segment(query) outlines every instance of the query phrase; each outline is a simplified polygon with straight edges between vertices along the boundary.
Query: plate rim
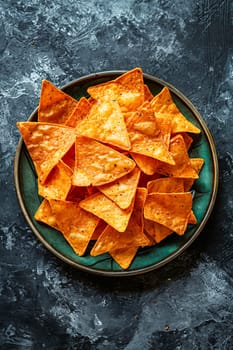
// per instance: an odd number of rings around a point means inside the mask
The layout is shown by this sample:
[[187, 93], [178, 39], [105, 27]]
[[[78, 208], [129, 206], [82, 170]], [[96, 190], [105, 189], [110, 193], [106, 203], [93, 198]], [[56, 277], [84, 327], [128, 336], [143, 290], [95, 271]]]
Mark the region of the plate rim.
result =
[[[205, 215], [199, 226], [192, 236], [176, 251], [172, 253], [162, 260], [146, 267], [138, 268], [131, 270], [126, 270], [112, 271], [101, 269], [95, 269], [93, 268], [74, 261], [66, 256], [50, 245], [37, 228], [34, 226], [24, 202], [20, 186], [19, 173], [19, 169], [21, 153], [24, 142], [22, 137], [20, 136], [16, 149], [14, 160], [14, 184], [20, 208], [29, 227], [39, 240], [47, 249], [64, 262], [73, 267], [92, 274], [111, 277], [122, 277], [139, 275], [156, 270], [169, 263], [175, 259], [185, 251], [196, 239], [203, 230], [211, 214], [215, 204], [217, 196], [219, 183], [219, 168], [217, 152], [213, 137], [206, 123], [203, 119], [201, 115], [193, 104], [183, 93], [170, 83], [151, 74], [143, 73], [143, 78], [164, 86], [167, 86], [170, 90], [173, 93], [185, 103], [191, 111], [204, 131], [207, 138], [210, 149], [213, 162], [213, 182], [211, 196]], [[78, 84], [96, 79], [115, 75], [118, 76], [128, 71], [126, 70], [111, 70], [107, 71], [102, 71], [82, 76], [62, 86], [60, 89], [64, 91]], [[29, 121], [33, 119], [38, 111], [38, 105], [32, 112], [27, 121]]]

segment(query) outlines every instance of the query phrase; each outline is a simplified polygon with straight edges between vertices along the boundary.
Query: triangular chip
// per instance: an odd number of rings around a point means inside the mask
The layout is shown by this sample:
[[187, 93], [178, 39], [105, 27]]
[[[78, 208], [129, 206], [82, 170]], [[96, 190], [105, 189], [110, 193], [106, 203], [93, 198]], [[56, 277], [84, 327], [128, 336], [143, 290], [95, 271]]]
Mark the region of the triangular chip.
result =
[[38, 191], [39, 195], [45, 198], [50, 199], [58, 199], [65, 200], [69, 191], [70, 191], [71, 185], [72, 170], [62, 161], [59, 161], [58, 163], [52, 170], [48, 176], [44, 184], [41, 184], [39, 180], [38, 183]]
[[127, 131], [123, 115], [121, 112], [118, 102], [115, 100], [104, 101], [97, 101], [92, 107], [88, 115], [78, 124], [77, 131], [78, 135], [88, 137], [111, 145], [116, 146], [125, 150], [129, 150], [131, 145]]
[[134, 209], [126, 229], [124, 232], [120, 232], [116, 231], [113, 227], [107, 226], [98, 239], [91, 251], [91, 255], [95, 256], [107, 252], [114, 252], [114, 250], [123, 249], [123, 250], [134, 247], [142, 247], [146, 246], [151, 245], [151, 241], [143, 232], [143, 209], [144, 203], [146, 199], [147, 190], [144, 188], [138, 188], [136, 195]]
[[122, 209], [116, 204], [102, 193], [98, 193], [86, 198], [79, 203], [80, 207], [89, 212], [95, 215], [106, 222], [116, 230], [120, 232], [124, 232], [127, 226], [133, 210], [134, 201], [130, 206], [130, 207], [126, 209]]
[[167, 193], [184, 192], [184, 183], [183, 179], [177, 178], [171, 178], [167, 177], [169, 178], [161, 178], [150, 181], [147, 184], [148, 193]]
[[18, 122], [17, 125], [19, 129], [27, 148], [33, 162], [35, 166], [40, 182], [43, 184], [50, 172], [53, 168], [62, 158], [68, 151], [75, 142], [75, 129], [61, 125], [55, 124], [35, 122]]
[[110, 226], [107, 226], [96, 242], [90, 253], [93, 257], [104, 253], [113, 251], [116, 249], [126, 249], [132, 247], [140, 247], [140, 246], [144, 247], [150, 245], [151, 241], [149, 239], [145, 234], [141, 232], [141, 228], [132, 220], [124, 233], [119, 232]]
[[73, 112], [78, 102], [73, 98], [55, 86], [50, 82], [46, 80], [42, 80], [42, 86], [40, 100], [38, 110], [38, 121], [41, 122], [53, 123], [64, 124], [67, 119]]
[[169, 176], [172, 177], [197, 179], [198, 175], [197, 173], [194, 169], [191, 163], [189, 156], [187, 152], [186, 146], [184, 141], [182, 135], [177, 135], [171, 139], [170, 143], [170, 147], [169, 149], [175, 162], [175, 165], [168, 164], [161, 162], [160, 163], [157, 168], [157, 172], [163, 175]]
[[44, 223], [58, 230], [59, 229], [57, 224], [55, 215], [52, 212], [51, 207], [49, 201], [46, 199], [44, 199], [37, 210], [34, 216], [36, 220]]
[[78, 102], [75, 108], [72, 113], [66, 121], [65, 123], [67, 126], [74, 127], [74, 128], [78, 126], [81, 121], [87, 116], [91, 109], [92, 105], [85, 97], [82, 97]]
[[189, 191], [184, 193], [152, 193], [148, 195], [145, 203], [144, 210], [144, 214], [145, 218], [154, 221], [163, 225], [169, 228], [173, 231], [180, 235], [184, 234], [186, 230], [190, 213], [192, 209], [192, 195]]
[[169, 151], [167, 146], [164, 141], [160, 130], [157, 126], [153, 111], [149, 108], [147, 104], [143, 104], [129, 119], [128, 118], [126, 123], [129, 136], [131, 144], [131, 153], [137, 153], [154, 158], [159, 160], [170, 164], [174, 164], [173, 159]]
[[129, 207], [133, 200], [135, 196], [136, 191], [140, 176], [140, 171], [136, 166], [130, 173], [113, 182], [109, 184], [103, 185], [98, 187], [99, 190], [103, 193], [109, 198], [117, 204], [120, 208], [125, 209]]
[[[199, 174], [204, 164], [204, 159], [200, 158], [190, 158], [191, 165], [197, 174]], [[195, 179], [184, 179], [184, 191], [189, 191], [193, 185]]]
[[192, 210], [189, 216], [188, 223], [191, 224], [197, 224], [197, 219], [193, 211]]
[[93, 233], [99, 221], [97, 217], [85, 211], [80, 208], [78, 203], [65, 201], [55, 200], [50, 200], [50, 204], [52, 212], [56, 219], [56, 222], [60, 230], [64, 236], [75, 252], [77, 254], [80, 256], [84, 255]]
[[135, 165], [134, 161], [123, 154], [113, 149], [94, 140], [82, 137], [76, 139], [76, 163], [73, 176], [73, 185], [80, 186], [87, 186], [91, 185], [96, 186], [102, 185], [113, 181], [127, 174], [133, 170], [136, 164]]
[[102, 100], [105, 99], [115, 99], [119, 104], [122, 112], [133, 111], [137, 109], [144, 101], [144, 87], [143, 74], [141, 68], [135, 68], [123, 74], [114, 80], [109, 82], [89, 87], [87, 91], [94, 99]]
[[167, 237], [171, 235], [173, 232], [172, 230], [156, 222], [146, 219], [145, 218], [144, 223], [145, 230], [152, 238], [157, 243], [159, 243]]
[[152, 175], [156, 172], [158, 164], [158, 160], [155, 159], [144, 155], [131, 152], [130, 153], [135, 162], [142, 172], [148, 175]]
[[132, 247], [128, 247], [123, 249], [119, 249], [111, 250], [109, 252], [112, 257], [122, 269], [127, 269], [131, 264], [138, 250], [138, 247], [134, 247], [134, 246]]
[[173, 100], [170, 92], [168, 88], [164, 87], [160, 93], [155, 96], [151, 102], [151, 105], [156, 115], [159, 113], [163, 114], [167, 116], [167, 118], [170, 118], [172, 122], [172, 133], [185, 132], [196, 133], [200, 133], [200, 129], [195, 126], [194, 124], [187, 120], [187, 119], [180, 111], [177, 107]]

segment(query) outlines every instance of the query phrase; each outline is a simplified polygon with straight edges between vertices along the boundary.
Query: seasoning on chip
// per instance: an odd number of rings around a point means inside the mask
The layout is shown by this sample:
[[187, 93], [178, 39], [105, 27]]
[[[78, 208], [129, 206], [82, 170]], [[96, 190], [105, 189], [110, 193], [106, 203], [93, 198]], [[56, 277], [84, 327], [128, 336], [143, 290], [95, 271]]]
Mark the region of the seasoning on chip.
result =
[[179, 101], [174, 100], [168, 88], [164, 87], [161, 92], [154, 96], [144, 81], [142, 70], [137, 67], [110, 81], [87, 88], [90, 97], [81, 97], [78, 101], [44, 79], [42, 83], [38, 112], [38, 122], [18, 122], [17, 125], [33, 163], [38, 177], [38, 193], [43, 199], [35, 214], [35, 219], [41, 223], [51, 226], [61, 233], [74, 252], [80, 256], [89, 255], [96, 256], [106, 253], [123, 269], [128, 269], [141, 249], [163, 242], [169, 236], [173, 234], [184, 235], [188, 225], [196, 225], [198, 221], [193, 210], [193, 200], [192, 187], [204, 164], [203, 158], [190, 158], [189, 151], [194, 141], [192, 134], [200, 133], [199, 129], [185, 117], [178, 107]]

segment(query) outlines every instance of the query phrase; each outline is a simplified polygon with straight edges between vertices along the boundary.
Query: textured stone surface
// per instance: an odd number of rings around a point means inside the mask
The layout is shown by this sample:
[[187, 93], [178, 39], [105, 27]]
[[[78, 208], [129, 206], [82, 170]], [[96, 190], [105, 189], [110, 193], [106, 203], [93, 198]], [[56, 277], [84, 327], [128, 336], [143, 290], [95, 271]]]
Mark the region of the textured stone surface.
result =
[[[232, 260], [233, 256], [233, 117], [233, 30], [232, 26], [233, 8], [230, 0], [208, 0], [102, 1], [93, 0], [87, 1], [58, 0], [54, 2], [34, 0], [28, 1], [19, 0], [5, 1], [0, 0], [0, 153], [1, 157], [0, 180], [1, 197], [0, 216], [0, 349], [123, 349], [127, 350], [214, 349], [233, 349]], [[44, 248], [27, 226], [16, 199], [13, 178], [13, 161], [19, 134], [15, 126], [16, 120], [26, 120], [37, 105], [40, 89], [41, 79], [47, 78], [59, 87], [83, 75], [104, 70], [129, 69], [139, 65], [145, 72], [159, 77], [173, 84], [191, 99], [204, 118], [215, 139], [220, 165], [220, 182], [218, 198], [212, 215], [202, 234], [188, 250], [166, 267], [148, 274], [128, 279], [111, 279], [91, 276], [65, 265]]]

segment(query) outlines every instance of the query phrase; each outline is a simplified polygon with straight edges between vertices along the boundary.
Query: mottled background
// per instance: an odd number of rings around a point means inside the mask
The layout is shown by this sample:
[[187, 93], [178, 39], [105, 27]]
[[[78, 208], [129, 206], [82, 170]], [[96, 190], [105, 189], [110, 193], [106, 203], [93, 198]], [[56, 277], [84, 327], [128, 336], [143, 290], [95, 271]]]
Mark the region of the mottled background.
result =
[[[91, 0], [87, 1], [63, 0], [54, 1], [38, 0], [0, 0], [0, 155], [1, 159], [0, 178], [1, 203], [0, 208], [0, 349], [74, 349], [177, 350], [233, 349], [233, 303], [232, 299], [233, 275], [233, 139], [233, 4], [231, 0], [165, 0], [145, 1], [133, 0], [103, 1]], [[37, 105], [42, 78], [47, 78], [59, 87], [87, 73], [118, 69], [129, 69], [139, 65], [145, 72], [159, 77], [173, 84], [192, 100], [205, 120], [214, 137], [219, 156], [220, 174], [219, 193], [214, 211], [203, 233], [189, 249], [166, 267], [145, 275], [128, 279], [111, 279], [92, 276], [65, 265], [44, 248], [27, 226], [18, 204], [14, 188], [13, 175], [13, 160], [19, 137], [15, 124], [17, 120], [26, 120]]]

